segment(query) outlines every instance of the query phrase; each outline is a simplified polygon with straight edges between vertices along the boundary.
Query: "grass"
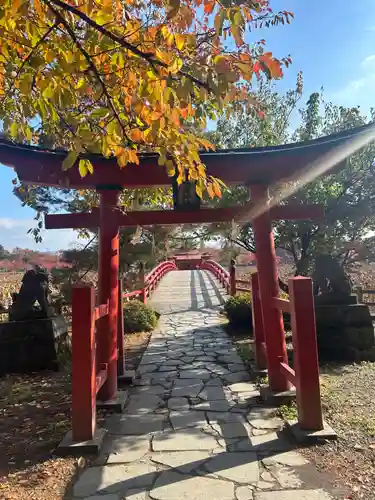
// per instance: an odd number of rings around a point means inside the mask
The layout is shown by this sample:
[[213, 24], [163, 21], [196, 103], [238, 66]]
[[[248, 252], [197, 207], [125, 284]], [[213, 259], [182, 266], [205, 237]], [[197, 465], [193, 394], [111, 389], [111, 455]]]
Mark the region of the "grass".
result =
[[369, 362], [363, 362], [358, 364], [342, 365], [332, 364], [321, 367], [321, 384], [322, 404], [325, 418], [338, 434], [339, 439], [335, 442], [328, 443], [323, 446], [312, 447], [302, 451], [308, 458], [314, 461], [317, 467], [339, 477], [343, 483], [352, 490], [351, 500], [374, 500], [375, 486], [375, 363]]
[[286, 420], [297, 420], [298, 416], [297, 407], [295, 402], [290, 403], [292, 404], [286, 405], [281, 405], [279, 409], [279, 413], [282, 418]]

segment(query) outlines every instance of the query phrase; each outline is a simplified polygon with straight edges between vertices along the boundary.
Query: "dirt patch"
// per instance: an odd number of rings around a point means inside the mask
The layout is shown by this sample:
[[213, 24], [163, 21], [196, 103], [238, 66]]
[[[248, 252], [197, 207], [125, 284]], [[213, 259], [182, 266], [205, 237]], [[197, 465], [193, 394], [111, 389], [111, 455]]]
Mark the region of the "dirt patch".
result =
[[6, 377], [0, 380], [0, 442], [2, 442], [0, 460], [0, 496], [8, 500], [41, 499], [57, 500], [61, 499], [66, 486], [76, 473], [75, 460], [71, 458], [59, 459], [51, 459], [53, 451], [70, 426], [71, 386], [71, 378], [69, 373], [62, 373], [46, 372], [41, 375], [15, 376]]
[[148, 345], [150, 339], [152, 334], [151, 332], [142, 332], [138, 333], [125, 334], [125, 362], [127, 369], [132, 370], [136, 370], [141, 360], [143, 354]]
[[[0, 441], [1, 445], [0, 464], [0, 498], [7, 500], [61, 500], [66, 499], [75, 476], [81, 471], [86, 462], [82, 459], [66, 458], [57, 458], [53, 454], [57, 445], [71, 426], [71, 375], [67, 372], [44, 372], [43, 374], [12, 376], [0, 379]], [[125, 352], [128, 369], [136, 369], [151, 337], [150, 332], [125, 335]], [[98, 411], [98, 425], [103, 421], [104, 413]], [[88, 464], [93, 457], [87, 457]]]
[[373, 500], [375, 487], [375, 363], [365, 363], [342, 366], [332, 365], [321, 368], [321, 383], [323, 407], [325, 418], [337, 432], [339, 437], [337, 441], [306, 449], [302, 452], [315, 463], [318, 469], [328, 471], [340, 477], [342, 481], [351, 491], [351, 495], [347, 497], [356, 500]]

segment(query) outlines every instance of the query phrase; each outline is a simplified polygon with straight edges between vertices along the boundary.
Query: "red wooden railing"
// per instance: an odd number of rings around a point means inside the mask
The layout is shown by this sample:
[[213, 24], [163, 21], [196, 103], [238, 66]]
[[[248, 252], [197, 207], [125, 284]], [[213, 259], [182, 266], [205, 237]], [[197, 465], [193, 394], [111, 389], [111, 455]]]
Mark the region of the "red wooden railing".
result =
[[215, 261], [210, 259], [208, 260], [202, 260], [200, 264], [200, 269], [204, 269], [209, 271], [213, 273], [218, 280], [226, 289], [228, 293], [231, 291], [231, 279], [230, 274], [228, 271]]
[[[98, 363], [100, 357], [97, 348], [96, 321], [107, 316], [110, 312], [108, 303], [95, 306], [95, 289], [87, 285], [75, 285], [72, 291], [72, 437], [74, 442], [90, 441], [94, 438], [96, 425], [96, 400], [98, 392], [107, 379], [108, 363]], [[167, 261], [158, 265], [147, 275], [142, 289], [124, 293], [122, 291], [122, 281], [119, 280], [119, 288], [117, 335], [117, 376], [125, 375], [124, 336], [123, 299], [139, 299], [145, 302], [164, 275], [177, 268], [173, 262]]]
[[[293, 356], [293, 370], [287, 363], [280, 361], [280, 373], [290, 384], [296, 388], [296, 397], [298, 413], [298, 421], [302, 429], [309, 430], [323, 430], [323, 420], [320, 391], [319, 370], [313, 290], [311, 278], [301, 277], [293, 277], [288, 280], [290, 301], [274, 297], [271, 306], [281, 311], [290, 313], [292, 330]], [[259, 368], [266, 368], [267, 352], [262, 316], [262, 310], [259, 289], [258, 273], [253, 273], [252, 278], [252, 291], [253, 325], [255, 341], [256, 360]]]

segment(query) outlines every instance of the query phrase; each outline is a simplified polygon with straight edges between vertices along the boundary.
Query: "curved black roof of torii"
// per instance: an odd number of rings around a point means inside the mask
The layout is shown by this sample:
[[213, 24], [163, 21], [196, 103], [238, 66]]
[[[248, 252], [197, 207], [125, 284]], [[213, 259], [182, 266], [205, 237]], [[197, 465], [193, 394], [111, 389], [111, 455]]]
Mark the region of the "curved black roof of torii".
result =
[[[0, 162], [13, 167], [22, 181], [34, 184], [80, 188], [93, 188], [105, 185], [114, 185], [126, 187], [145, 187], [169, 185], [171, 181], [164, 168], [157, 165], [157, 153], [148, 153], [140, 156], [140, 165], [129, 164], [121, 170], [118, 166], [115, 158], [107, 159], [98, 154], [81, 155], [85, 158], [89, 158], [94, 164], [94, 172], [81, 179], [77, 167], [64, 172], [61, 165], [67, 152], [63, 150], [54, 150], [16, 143], [0, 137]], [[260, 183], [271, 183], [289, 178], [305, 168], [312, 162], [333, 151], [340, 146], [354, 139], [368, 143], [375, 139], [375, 125], [371, 124], [351, 129], [309, 141], [268, 147], [230, 149], [200, 152], [200, 156], [207, 169], [208, 174], [219, 178], [228, 184], [237, 183], [253, 184]]]

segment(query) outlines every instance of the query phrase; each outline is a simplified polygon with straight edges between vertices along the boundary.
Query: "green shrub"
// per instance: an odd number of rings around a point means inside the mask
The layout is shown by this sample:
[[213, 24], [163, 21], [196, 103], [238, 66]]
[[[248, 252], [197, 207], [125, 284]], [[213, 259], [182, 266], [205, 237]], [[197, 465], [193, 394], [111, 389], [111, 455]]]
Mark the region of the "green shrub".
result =
[[142, 332], [146, 332], [150, 331], [154, 329], [156, 325], [158, 320], [158, 316], [156, 312], [150, 307], [142, 302], [138, 300], [133, 300], [125, 303], [123, 310], [124, 318], [124, 332], [127, 333]]
[[230, 324], [235, 327], [244, 327], [248, 329], [252, 329], [252, 320], [251, 297], [251, 293], [240, 293], [240, 294], [230, 297], [226, 302], [224, 306], [224, 310]]

